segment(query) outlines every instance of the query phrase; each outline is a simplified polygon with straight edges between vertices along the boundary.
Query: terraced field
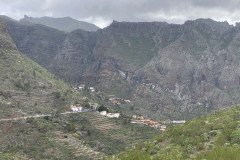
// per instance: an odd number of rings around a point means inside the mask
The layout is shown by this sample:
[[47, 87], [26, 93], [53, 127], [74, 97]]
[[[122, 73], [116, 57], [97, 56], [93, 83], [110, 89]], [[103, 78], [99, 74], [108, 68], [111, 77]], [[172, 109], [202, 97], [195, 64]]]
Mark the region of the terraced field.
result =
[[84, 141], [79, 139], [75, 137], [71, 134], [62, 132], [61, 131], [57, 131], [55, 132], [56, 136], [53, 140], [61, 144], [62, 145], [64, 145], [73, 150], [73, 152], [74, 156], [94, 160], [100, 160], [104, 158], [105, 156], [104, 154], [94, 150], [85, 144], [84, 145]]
[[112, 130], [118, 130], [122, 128], [119, 126], [118, 126], [111, 121], [108, 117], [100, 115], [96, 113], [94, 115], [97, 117], [90, 119], [91, 124], [99, 130], [103, 132], [106, 132]]
[[[38, 118], [29, 118], [11, 122], [9, 121], [0, 122], [0, 130], [8, 130], [9, 132], [4, 132], [0, 133], [0, 141], [2, 142], [0, 146], [0, 152], [7, 153], [14, 153], [14, 155], [19, 154], [30, 159], [34, 157], [37, 159], [59, 159], [66, 160], [64, 159], [79, 160], [100, 160], [108, 156], [114, 155], [127, 149], [137, 144], [150, 139], [161, 133], [160, 130], [155, 130], [152, 128], [145, 126], [132, 125], [126, 121], [127, 119], [122, 117], [118, 119], [112, 119], [93, 113], [90, 112], [86, 113], [81, 113], [40, 117]], [[38, 143], [38, 145], [34, 144]]]
[[145, 139], [149, 139], [153, 138], [156, 134], [160, 134], [160, 131], [147, 126], [142, 126], [129, 124], [125, 124], [122, 119], [109, 118], [105, 116], [102, 116], [96, 113], [95, 113], [90, 116], [89, 115], [89, 120], [94, 127], [101, 132], [102, 132], [108, 137], [123, 144], [125, 144], [125, 149], [135, 146], [137, 144], [145, 141]]

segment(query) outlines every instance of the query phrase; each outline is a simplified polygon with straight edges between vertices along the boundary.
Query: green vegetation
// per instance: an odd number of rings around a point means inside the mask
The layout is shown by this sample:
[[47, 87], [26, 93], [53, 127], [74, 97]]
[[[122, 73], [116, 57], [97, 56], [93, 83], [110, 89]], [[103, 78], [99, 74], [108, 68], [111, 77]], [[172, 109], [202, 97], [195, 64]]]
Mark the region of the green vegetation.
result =
[[101, 106], [97, 108], [99, 109], [96, 110], [100, 111], [98, 112], [105, 111], [109, 112], [109, 109], [103, 105], [99, 105]]
[[26, 120], [4, 122], [0, 122], [0, 142], [0, 156], [2, 152], [7, 157], [14, 155], [18, 158], [24, 157], [26, 159], [82, 159], [84, 160], [101, 158], [118, 153], [131, 147], [140, 142], [148, 140], [157, 135], [160, 134], [160, 131], [146, 126], [137, 126], [125, 123], [125, 119], [112, 119], [93, 113], [74, 113], [68, 115], [41, 117], [43, 118], [29, 118]]
[[70, 104], [75, 101], [81, 101], [80, 97], [81, 97], [80, 93], [74, 91], [64, 82], [58, 79], [53, 75], [48, 72], [37, 64], [25, 56], [21, 55], [17, 51], [11, 50], [0, 49], [0, 71], [1, 69], [0, 78], [0, 89], [0, 98], [1, 102], [0, 106], [10, 106], [5, 108], [6, 112], [2, 110], [0, 117], [12, 117], [7, 112], [12, 112], [12, 115], [16, 115], [18, 111], [21, 115], [22, 113], [29, 114], [38, 112], [41, 113], [49, 113], [53, 111], [62, 110], [68, 110]]
[[27, 57], [19, 53], [7, 32], [7, 28], [5, 24], [0, 21], [0, 88], [0, 118], [4, 118], [22, 116], [31, 114], [56, 112], [57, 111], [62, 112], [68, 110], [71, 103], [75, 101], [82, 101], [80, 93], [73, 90], [66, 83], [61, 80], [57, 78], [39, 65], [31, 60]]
[[239, 145], [234, 145], [232, 146], [227, 146], [217, 147], [212, 150], [208, 151], [205, 152], [197, 156], [196, 160], [204, 160], [202, 159], [211, 160], [239, 160], [240, 158], [240, 149]]
[[235, 160], [240, 159], [239, 146], [240, 148], [240, 106], [238, 105], [229, 110], [225, 111], [217, 111], [210, 115], [199, 118], [189, 121], [183, 125], [174, 126], [166, 131], [163, 135], [160, 135], [148, 142], [145, 142], [136, 146], [136, 147], [125, 152], [123, 152], [116, 156], [116, 158], [108, 158], [110, 159], [133, 160], [142, 159], [146, 160], [151, 159], [178, 160], [193, 159], [200, 160], [204, 159], [211, 160]]
[[[150, 60], [154, 57], [156, 53], [152, 50], [154, 47], [154, 43], [152, 39], [144, 37], [143, 34], [139, 34], [139, 37], [129, 37], [129, 35], [127, 35], [128, 40], [124, 40], [118, 37], [120, 36], [116, 35], [115, 39], [117, 43], [117, 45], [113, 47], [109, 53], [110, 56], [113, 56], [122, 60], [126, 61], [126, 63], [131, 65], [131, 67], [142, 67]], [[139, 33], [134, 33], [137, 34]]]
[[[15, 156], [8, 154], [7, 154], [0, 152], [0, 156], [1, 160], [12, 160], [16, 159]], [[19, 159], [21, 158], [19, 157], [18, 157]]]

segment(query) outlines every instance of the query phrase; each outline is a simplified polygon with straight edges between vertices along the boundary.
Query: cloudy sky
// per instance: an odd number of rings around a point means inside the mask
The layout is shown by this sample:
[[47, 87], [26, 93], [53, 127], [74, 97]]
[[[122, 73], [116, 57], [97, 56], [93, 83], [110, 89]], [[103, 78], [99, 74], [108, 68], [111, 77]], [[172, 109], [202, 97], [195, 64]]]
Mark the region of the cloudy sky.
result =
[[94, 23], [100, 27], [104, 27], [110, 24], [112, 20], [121, 21], [165, 21], [169, 23], [184, 23], [185, 20], [191, 20], [199, 18], [211, 18], [218, 21], [227, 21], [232, 24], [236, 22], [240, 22], [240, 0], [0, 0], [0, 15], [6, 15], [15, 19], [19, 19], [26, 15], [33, 17], [49, 16], [52, 17], [61, 17], [70, 16], [76, 19]]

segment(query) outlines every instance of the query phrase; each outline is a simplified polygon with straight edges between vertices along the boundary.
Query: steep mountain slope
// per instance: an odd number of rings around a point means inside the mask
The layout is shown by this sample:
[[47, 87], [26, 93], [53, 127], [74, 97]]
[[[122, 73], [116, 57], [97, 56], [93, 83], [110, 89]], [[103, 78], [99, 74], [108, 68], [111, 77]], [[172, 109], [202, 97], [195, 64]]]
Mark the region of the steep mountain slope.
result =
[[24, 23], [17, 21], [5, 16], [0, 16], [1, 19], [7, 24], [9, 33], [11, 36], [16, 45], [21, 52], [25, 54], [43, 67], [48, 69], [51, 62], [59, 51], [63, 44], [66, 35], [67, 34], [62, 31], [57, 30], [46, 26], [34, 24], [27, 25]]
[[[152, 137], [161, 133], [161, 131], [147, 126], [132, 126], [128, 117], [122, 117], [119, 119], [111, 119], [92, 112], [62, 114], [58, 114], [68, 110], [71, 103], [80, 103], [91, 100], [83, 97], [83, 93], [76, 90], [72, 90], [67, 84], [60, 80], [27, 57], [18, 52], [17, 48], [8, 34], [7, 26], [0, 20], [0, 159], [5, 159], [9, 160], [18, 159], [22, 160], [29, 159], [60, 159], [64, 160], [69, 159], [98, 160], [110, 155], [115, 154], [135, 145], [140, 142], [151, 139]], [[48, 114], [40, 117], [35, 114], [48, 113]], [[26, 117], [24, 118], [13, 119], [16, 117]], [[36, 115], [30, 117], [28, 115]], [[56, 114], [49, 114], [52, 112]]]
[[87, 31], [96, 31], [100, 28], [93, 24], [87, 22], [81, 21], [76, 20], [70, 17], [57, 18], [47, 17], [46, 16], [44, 17], [37, 18], [29, 17], [25, 15], [23, 19], [20, 20], [20, 22], [27, 23], [41, 24], [47, 26], [60, 30], [67, 32], [70, 32], [77, 29], [81, 29]]
[[[49, 70], [70, 83], [77, 84], [83, 83], [91, 85], [104, 92], [133, 101], [134, 105], [125, 109], [126, 111], [153, 117], [157, 119], [172, 118], [190, 118], [226, 106], [239, 103], [240, 96], [239, 79], [240, 75], [239, 60], [240, 30], [238, 25], [234, 27], [225, 22], [217, 22], [210, 19], [200, 19], [192, 21], [188, 21], [181, 25], [163, 23], [161, 22], [143, 22], [139, 23], [121, 22], [114, 21], [110, 26], [96, 32], [87, 32], [80, 30], [76, 30], [66, 35], [61, 41], [60, 46], [57, 50], [53, 52], [55, 56], [46, 64], [39, 62], [42, 66], [46, 65]], [[17, 45], [20, 51], [28, 53], [33, 48], [29, 42], [22, 45], [18, 45], [19, 39], [13, 38]], [[11, 36], [14, 37], [14, 33], [15, 27], [11, 27]], [[21, 34], [22, 39], [27, 39], [27, 35]], [[39, 51], [39, 55], [43, 55], [43, 51]]]
[[224, 22], [218, 22], [208, 19], [200, 19], [193, 21], [188, 21], [182, 25], [178, 25], [154, 22], [152, 23], [140, 23], [114, 22], [108, 27], [95, 33], [90, 34], [86, 32], [78, 31], [69, 34], [65, 40], [64, 47], [52, 62], [50, 70], [61, 77], [70, 82], [76, 82], [89, 83], [108, 93], [115, 94], [124, 98], [129, 97], [135, 101], [135, 110], [140, 113], [157, 117], [162, 116], [169, 116], [186, 118], [197, 114], [220, 108], [224, 106], [239, 103], [240, 94], [239, 85], [239, 52], [238, 47], [239, 43], [239, 28], [230, 25]]
[[134, 148], [127, 151], [121, 153], [114, 158], [110, 158], [108, 159], [125, 160], [136, 160], [140, 159], [149, 160], [160, 160], [158, 159], [167, 160], [184, 160], [188, 159], [201, 160], [205, 159], [210, 160], [236, 160], [240, 159], [240, 155], [239, 151], [240, 147], [240, 107], [239, 105], [231, 108], [232, 109], [221, 111], [217, 111], [210, 115], [189, 121], [183, 125], [174, 126], [166, 131], [165, 133], [151, 140], [151, 141], [140, 144]]
[[59, 111], [69, 110], [69, 105], [75, 101], [80, 99], [80, 95], [77, 93], [73, 93], [72, 89], [68, 85], [62, 81], [58, 79], [53, 75], [31, 60], [27, 57], [23, 55], [18, 52], [17, 48], [8, 34], [7, 27], [1, 20], [0, 22], [0, 102], [0, 118], [16, 117], [30, 114], [43, 113], [47, 113]]

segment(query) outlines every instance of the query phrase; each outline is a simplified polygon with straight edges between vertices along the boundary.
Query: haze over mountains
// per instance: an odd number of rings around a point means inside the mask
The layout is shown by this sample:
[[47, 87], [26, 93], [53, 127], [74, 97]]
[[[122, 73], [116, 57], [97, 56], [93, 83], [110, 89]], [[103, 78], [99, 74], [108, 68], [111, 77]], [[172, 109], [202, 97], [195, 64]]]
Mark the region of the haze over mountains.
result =
[[81, 29], [87, 31], [95, 31], [99, 29], [101, 29], [100, 28], [93, 24], [87, 22], [81, 21], [76, 20], [70, 17], [57, 18], [47, 17], [48, 16], [37, 18], [29, 17], [26, 15], [25, 14], [24, 18], [20, 19], [20, 22], [27, 23], [41, 24], [47, 26], [57, 29], [67, 32], [70, 32], [77, 29]]
[[194, 116], [227, 106], [239, 103], [240, 95], [240, 87], [239, 53], [238, 46], [240, 45], [239, 36], [240, 30], [238, 25], [234, 27], [226, 22], [217, 22], [210, 19], [196, 19], [198, 20], [188, 21], [181, 25], [162, 22], [118, 22], [114, 21], [109, 27], [93, 32], [88, 32], [81, 30], [76, 30], [70, 33], [66, 33], [46, 27], [38, 25], [30, 26], [15, 21], [7, 20], [5, 21], [8, 25], [10, 33], [19, 50], [53, 73], [62, 78], [66, 81], [73, 84], [89, 84], [108, 94], [115, 94], [120, 97], [134, 100], [135, 104], [131, 109], [136, 113], [155, 117], [156, 118], [165, 117], [186, 118]]

